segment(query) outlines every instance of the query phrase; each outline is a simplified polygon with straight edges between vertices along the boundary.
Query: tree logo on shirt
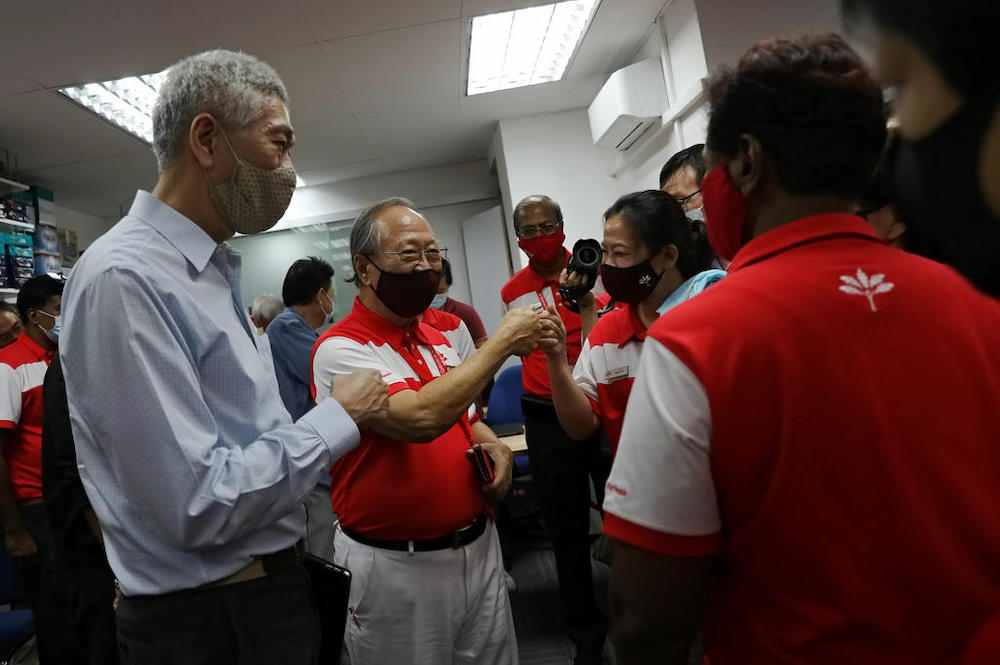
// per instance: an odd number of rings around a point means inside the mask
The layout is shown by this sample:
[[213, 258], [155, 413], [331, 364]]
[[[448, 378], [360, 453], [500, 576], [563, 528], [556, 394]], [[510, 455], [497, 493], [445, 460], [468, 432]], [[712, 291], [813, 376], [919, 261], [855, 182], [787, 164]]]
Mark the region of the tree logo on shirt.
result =
[[640, 286], [647, 287], [652, 283], [652, 276], [648, 274], [641, 276], [638, 281]]
[[855, 277], [844, 275], [840, 276], [840, 280], [845, 283], [839, 286], [839, 290], [848, 294], [865, 296], [868, 300], [872, 312], [878, 311], [874, 301], [874, 295], [890, 292], [894, 287], [894, 283], [884, 281], [885, 274], [875, 274], [870, 277], [859, 267]]

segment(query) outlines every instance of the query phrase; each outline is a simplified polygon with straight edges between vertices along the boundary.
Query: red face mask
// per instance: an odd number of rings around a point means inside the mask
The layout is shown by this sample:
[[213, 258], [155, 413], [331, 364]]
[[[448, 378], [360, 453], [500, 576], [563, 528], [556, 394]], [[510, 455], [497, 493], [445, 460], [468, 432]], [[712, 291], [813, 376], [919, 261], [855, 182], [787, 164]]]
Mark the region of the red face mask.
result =
[[526, 253], [530, 259], [543, 263], [549, 263], [562, 254], [565, 235], [562, 228], [553, 233], [548, 235], [538, 235], [532, 238], [519, 238], [518, 243], [518, 247]]
[[730, 184], [724, 164], [720, 164], [704, 177], [701, 186], [706, 227], [709, 243], [720, 258], [731, 261], [737, 252], [744, 244], [743, 235], [748, 204], [747, 198]]

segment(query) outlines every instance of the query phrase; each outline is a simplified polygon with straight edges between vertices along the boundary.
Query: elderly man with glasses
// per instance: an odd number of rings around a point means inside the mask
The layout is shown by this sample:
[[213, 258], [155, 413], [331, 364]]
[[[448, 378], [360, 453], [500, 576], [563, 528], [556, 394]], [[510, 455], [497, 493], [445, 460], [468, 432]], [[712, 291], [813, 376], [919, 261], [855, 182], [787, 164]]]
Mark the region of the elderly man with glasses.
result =
[[541, 328], [536, 313], [529, 307], [508, 312], [495, 334], [464, 362], [443, 334], [420, 319], [436, 294], [447, 249], [439, 245], [427, 220], [404, 198], [390, 198], [371, 205], [355, 220], [350, 240], [355, 282], [361, 289], [351, 313], [321, 336], [313, 352], [313, 389], [321, 404], [341, 375], [364, 369], [377, 369], [389, 387], [389, 412], [362, 432], [361, 445], [331, 468], [331, 504], [341, 521], [335, 537], [336, 562], [353, 573], [344, 643], [352, 664], [516, 664], [517, 650], [498, 539], [491, 515], [511, 483], [512, 453], [477, 416], [472, 402], [509, 355], [531, 353]]

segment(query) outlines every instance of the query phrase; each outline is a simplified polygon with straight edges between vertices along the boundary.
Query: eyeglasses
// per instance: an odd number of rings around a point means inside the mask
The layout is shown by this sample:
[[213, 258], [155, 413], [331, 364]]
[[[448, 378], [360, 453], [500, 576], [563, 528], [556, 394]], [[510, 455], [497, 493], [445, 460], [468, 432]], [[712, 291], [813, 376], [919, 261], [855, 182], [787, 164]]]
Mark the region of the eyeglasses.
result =
[[534, 238], [538, 235], [550, 235], [560, 228], [560, 225], [556, 222], [550, 222], [535, 226], [529, 226], [521, 227], [517, 233], [518, 236], [526, 239]]
[[397, 251], [378, 252], [379, 255], [390, 255], [398, 257], [399, 261], [406, 265], [416, 265], [423, 257], [430, 265], [441, 265], [443, 259], [447, 258], [448, 247], [438, 247], [424, 250], [416, 250], [412, 249]]
[[681, 206], [683, 210], [687, 211], [687, 205], [690, 199], [697, 195], [701, 193], [701, 189], [699, 189], [683, 197], [673, 199]]

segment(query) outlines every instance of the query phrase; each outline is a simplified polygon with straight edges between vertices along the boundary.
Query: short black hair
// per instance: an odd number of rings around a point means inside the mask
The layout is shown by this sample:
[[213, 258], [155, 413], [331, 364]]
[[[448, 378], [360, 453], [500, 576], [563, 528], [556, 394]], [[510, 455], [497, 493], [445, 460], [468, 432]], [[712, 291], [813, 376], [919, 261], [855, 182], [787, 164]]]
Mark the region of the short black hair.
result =
[[307, 258], [295, 261], [286, 273], [282, 289], [282, 297], [284, 304], [288, 307], [307, 304], [312, 301], [320, 289], [328, 289], [332, 284], [334, 269], [329, 263], [319, 258], [311, 256]]
[[735, 68], [726, 67], [711, 77], [708, 86], [710, 111], [706, 142], [709, 149], [728, 158], [738, 153], [742, 135], [756, 136], [773, 165], [779, 185], [793, 195], [831, 195], [854, 200], [868, 181], [885, 142], [886, 130], [881, 89], [872, 78], [859, 57], [839, 35], [822, 34], [764, 40], [751, 47], [741, 58]]
[[515, 231], [520, 231], [520, 225], [521, 217], [525, 208], [531, 205], [543, 204], [551, 207], [561, 228], [563, 224], [563, 215], [560, 205], [554, 200], [546, 195], [532, 195], [524, 198], [516, 205], [512, 214]]
[[669, 178], [676, 172], [685, 167], [690, 167], [695, 171], [696, 177], [696, 182], [700, 185], [706, 173], [706, 166], [703, 155], [704, 145], [700, 143], [691, 146], [680, 151], [671, 156], [661, 169], [659, 179], [659, 187], [662, 189]]
[[22, 321], [28, 323], [28, 312], [33, 309], [43, 309], [50, 297], [63, 295], [64, 281], [47, 275], [41, 275], [30, 278], [22, 285], [17, 295], [17, 310]]
[[671, 196], [660, 190], [646, 190], [623, 195], [604, 213], [605, 222], [616, 215], [621, 216], [633, 231], [637, 233], [652, 252], [656, 252], [669, 245], [676, 245], [678, 252], [677, 265], [682, 277], [686, 279], [708, 268], [712, 256], [703, 225], [688, 219], [680, 206]]
[[840, 4], [845, 24], [849, 29], [870, 19], [879, 27], [902, 34], [915, 44], [941, 72], [946, 80], [967, 98], [997, 100], [1000, 95], [1000, 76], [997, 76], [995, 34], [1000, 22], [1000, 3], [995, 0], [841, 0]]
[[441, 269], [442, 277], [446, 284], [450, 287], [453, 283], [453, 277], [451, 268], [450, 263], [447, 258], [443, 258], [442, 261], [442, 271]]

